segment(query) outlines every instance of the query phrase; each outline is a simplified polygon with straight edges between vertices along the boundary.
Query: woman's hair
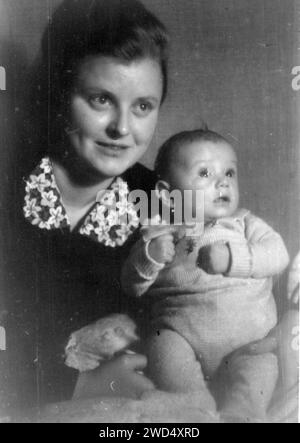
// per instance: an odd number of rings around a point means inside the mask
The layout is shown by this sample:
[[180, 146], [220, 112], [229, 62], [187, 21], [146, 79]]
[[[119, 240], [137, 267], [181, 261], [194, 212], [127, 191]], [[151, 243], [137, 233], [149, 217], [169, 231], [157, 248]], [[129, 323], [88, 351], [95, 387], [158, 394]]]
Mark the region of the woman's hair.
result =
[[167, 176], [170, 165], [175, 158], [177, 153], [179, 149], [185, 145], [196, 142], [206, 141], [216, 143], [224, 142], [229, 143], [223, 136], [215, 132], [208, 129], [205, 125], [203, 129], [197, 129], [189, 131], [184, 131], [174, 135], [167, 140], [160, 148], [155, 162], [155, 169], [156, 173], [159, 178], [164, 178]]
[[70, 100], [70, 94], [75, 83], [80, 65], [86, 57], [100, 55], [114, 57], [129, 62], [146, 57], [153, 58], [159, 62], [163, 78], [163, 87], [162, 102], [167, 94], [167, 57], [168, 37], [167, 32], [163, 24], [137, 0], [64, 0], [54, 13], [43, 36], [42, 43], [42, 54], [36, 81], [36, 98], [33, 103], [37, 106], [39, 117], [44, 117], [44, 129], [48, 126], [47, 144], [54, 146], [60, 142], [68, 115]]

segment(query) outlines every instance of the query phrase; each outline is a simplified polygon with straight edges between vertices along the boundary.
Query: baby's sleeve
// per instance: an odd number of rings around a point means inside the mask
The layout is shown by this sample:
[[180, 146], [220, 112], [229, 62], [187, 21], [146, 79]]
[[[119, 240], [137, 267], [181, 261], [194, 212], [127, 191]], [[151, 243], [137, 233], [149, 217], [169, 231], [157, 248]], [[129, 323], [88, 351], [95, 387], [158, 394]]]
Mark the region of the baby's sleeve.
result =
[[148, 252], [148, 248], [151, 240], [145, 241], [144, 238], [140, 238], [131, 250], [131, 252], [122, 269], [121, 281], [124, 292], [129, 295], [139, 297], [146, 293], [150, 287], [154, 284], [160, 272], [166, 265], [157, 262], [151, 258]]
[[231, 277], [241, 267], [250, 268], [250, 277], [257, 278], [267, 278], [281, 273], [288, 266], [289, 260], [289, 256], [283, 240], [280, 235], [271, 228], [266, 222], [248, 212], [245, 218], [245, 231], [246, 243], [238, 245], [230, 243], [230, 247], [232, 256], [232, 267], [230, 273]]

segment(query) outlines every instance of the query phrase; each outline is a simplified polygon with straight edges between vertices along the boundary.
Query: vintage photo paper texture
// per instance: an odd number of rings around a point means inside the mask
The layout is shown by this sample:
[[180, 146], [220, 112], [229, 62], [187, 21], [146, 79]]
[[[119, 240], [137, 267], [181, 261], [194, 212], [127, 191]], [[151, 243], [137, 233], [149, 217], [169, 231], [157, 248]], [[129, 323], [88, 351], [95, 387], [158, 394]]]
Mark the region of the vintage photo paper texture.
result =
[[0, 356], [0, 422], [193, 423], [255, 422], [298, 423], [300, 233], [300, 135], [300, 0], [0, 0]]

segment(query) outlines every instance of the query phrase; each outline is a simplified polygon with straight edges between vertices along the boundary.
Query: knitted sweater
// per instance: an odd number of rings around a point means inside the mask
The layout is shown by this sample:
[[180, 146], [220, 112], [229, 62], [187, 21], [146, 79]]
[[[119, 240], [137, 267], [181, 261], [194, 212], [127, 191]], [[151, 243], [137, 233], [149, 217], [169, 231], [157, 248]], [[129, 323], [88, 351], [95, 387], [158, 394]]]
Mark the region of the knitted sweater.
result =
[[[178, 332], [189, 342], [202, 362], [205, 372], [212, 374], [219, 365], [223, 357], [244, 344], [263, 338], [275, 325], [277, 321], [276, 307], [272, 292], [272, 277], [282, 272], [290, 260], [281, 236], [263, 221], [246, 210], [238, 210], [234, 217], [220, 219], [205, 227], [203, 234], [192, 239], [187, 237], [182, 238], [176, 245], [176, 257], [170, 265], [164, 265], [156, 262], [148, 255], [148, 248], [151, 238], [140, 239], [134, 247], [130, 256], [124, 266], [122, 274], [123, 289], [130, 295], [139, 296], [146, 294], [151, 301], [151, 321], [154, 328], [167, 328]], [[229, 246], [232, 260], [229, 272], [225, 275], [210, 275], [196, 265], [199, 251], [202, 247], [215, 243], [217, 241], [225, 241]]]

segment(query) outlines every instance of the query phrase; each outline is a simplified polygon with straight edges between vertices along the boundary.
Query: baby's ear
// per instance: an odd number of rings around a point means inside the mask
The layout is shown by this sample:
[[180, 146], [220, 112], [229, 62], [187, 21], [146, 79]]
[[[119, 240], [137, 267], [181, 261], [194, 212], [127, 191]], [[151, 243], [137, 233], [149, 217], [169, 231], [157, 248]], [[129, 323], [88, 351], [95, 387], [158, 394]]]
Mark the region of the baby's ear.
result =
[[120, 337], [125, 335], [124, 333], [124, 329], [121, 327], [119, 326], [114, 328], [114, 333], [115, 331], [116, 335]]
[[156, 195], [158, 199], [162, 200], [162, 202], [166, 205], [170, 207], [172, 206], [172, 202], [170, 200], [170, 186], [167, 182], [162, 180], [158, 180], [155, 186]]

